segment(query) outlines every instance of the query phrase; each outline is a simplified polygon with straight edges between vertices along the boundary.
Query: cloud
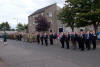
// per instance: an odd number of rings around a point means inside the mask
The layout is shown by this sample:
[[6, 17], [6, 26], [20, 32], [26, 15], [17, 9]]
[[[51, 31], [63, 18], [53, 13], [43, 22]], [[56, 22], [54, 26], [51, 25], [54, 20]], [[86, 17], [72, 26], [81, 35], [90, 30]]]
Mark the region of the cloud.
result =
[[19, 21], [20, 22], [23, 24], [29, 23], [28, 22], [28, 16], [32, 13], [38, 9], [42, 8], [51, 4], [56, 3], [61, 7], [63, 7], [64, 1], [65, 0], [0, 0], [0, 23], [3, 22], [4, 22], [8, 21], [12, 28], [15, 28]]

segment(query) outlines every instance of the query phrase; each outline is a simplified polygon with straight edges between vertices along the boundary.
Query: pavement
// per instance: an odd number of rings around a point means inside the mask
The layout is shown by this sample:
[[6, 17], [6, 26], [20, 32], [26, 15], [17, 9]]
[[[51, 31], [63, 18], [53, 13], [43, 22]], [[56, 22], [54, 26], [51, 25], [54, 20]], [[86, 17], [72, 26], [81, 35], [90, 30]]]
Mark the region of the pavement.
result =
[[[8, 40], [8, 45], [3, 47], [1, 45], [0, 48], [0, 57], [4, 60], [4, 64], [5, 63], [7, 67], [100, 67], [100, 42], [99, 44], [100, 40], [97, 45], [97, 49], [96, 50], [92, 50], [88, 51], [87, 50], [83, 51], [77, 50], [79, 49], [75, 50], [71, 49], [67, 50], [66, 48], [62, 49], [61, 46], [59, 42], [57, 43], [52, 46], [53, 45], [48, 45], [47, 47], [44, 45], [40, 45], [42, 44], [38, 45], [37, 43], [31, 43], [19, 41], [13, 40]], [[2, 66], [0, 66], [0, 67], [4, 67]]]
[[7, 67], [7, 66], [3, 60], [2, 59], [1, 57], [0, 60], [0, 67]]

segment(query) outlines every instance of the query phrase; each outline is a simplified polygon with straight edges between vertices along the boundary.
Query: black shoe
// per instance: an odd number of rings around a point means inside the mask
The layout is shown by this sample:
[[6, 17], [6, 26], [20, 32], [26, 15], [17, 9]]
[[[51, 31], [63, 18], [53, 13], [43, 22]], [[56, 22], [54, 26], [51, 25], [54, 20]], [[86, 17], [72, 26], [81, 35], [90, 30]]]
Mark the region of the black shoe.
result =
[[93, 48], [93, 50], [96, 50], [96, 48]]
[[65, 47], [60, 47], [63, 48]]

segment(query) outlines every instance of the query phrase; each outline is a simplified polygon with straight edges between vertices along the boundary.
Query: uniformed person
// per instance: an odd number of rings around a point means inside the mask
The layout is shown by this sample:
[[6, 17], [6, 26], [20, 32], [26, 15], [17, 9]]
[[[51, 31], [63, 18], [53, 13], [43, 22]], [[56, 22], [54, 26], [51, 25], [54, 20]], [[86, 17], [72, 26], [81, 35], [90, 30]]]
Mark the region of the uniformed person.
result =
[[97, 49], [96, 48], [96, 39], [97, 37], [94, 30], [91, 35], [91, 43], [93, 46], [93, 50]]
[[76, 43], [77, 41], [77, 34], [74, 32], [72, 32], [71, 39], [73, 45], [73, 49], [76, 49], [77, 47]]
[[85, 47], [84, 49], [85, 37], [85, 36], [83, 32], [81, 31], [78, 36], [78, 40], [79, 48], [81, 51], [84, 51]]
[[44, 41], [43, 43], [44, 39], [44, 36], [41, 32], [40, 37], [41, 43], [43, 46]]
[[50, 44], [53, 45], [53, 33], [50, 33], [49, 37], [50, 41]]
[[90, 50], [91, 49], [90, 42], [91, 34], [90, 36], [90, 31], [87, 31], [86, 35], [85, 33], [85, 41], [87, 50]]
[[39, 45], [40, 43], [40, 33], [38, 31], [37, 36], [37, 41]]
[[69, 45], [70, 37], [69, 33], [65, 33], [65, 44], [66, 42], [67, 49], [69, 49]]
[[60, 40], [62, 47], [60, 48], [64, 48], [64, 47], [65, 43], [64, 45], [65, 40], [65, 36], [63, 32], [60, 34]]
[[48, 45], [48, 37], [47, 33], [44, 33], [44, 40], [47, 47]]
[[57, 43], [57, 35], [54, 31], [53, 36], [53, 42], [54, 40], [56, 45]]
[[80, 39], [80, 31], [78, 34], [77, 41], [79, 50], [80, 48], [81, 50]]

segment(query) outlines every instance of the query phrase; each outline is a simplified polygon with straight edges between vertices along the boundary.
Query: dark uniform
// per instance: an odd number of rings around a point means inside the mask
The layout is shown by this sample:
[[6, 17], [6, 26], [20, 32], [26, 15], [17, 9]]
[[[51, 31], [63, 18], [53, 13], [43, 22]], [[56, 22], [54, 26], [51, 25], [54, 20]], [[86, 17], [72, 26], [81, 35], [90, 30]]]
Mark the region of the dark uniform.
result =
[[80, 38], [80, 33], [77, 37], [78, 48], [81, 49]]
[[57, 34], [55, 34], [57, 33], [53, 34], [53, 39], [55, 40], [57, 38]]
[[76, 46], [77, 38], [77, 34], [72, 34], [71, 36], [71, 40], [73, 45], [73, 49], [76, 49], [77, 45]]
[[43, 46], [43, 40], [44, 38], [43, 33], [40, 37], [41, 43]]
[[48, 45], [48, 35], [44, 35], [44, 40], [47, 47]]
[[91, 42], [93, 46], [93, 49], [96, 49], [96, 37], [97, 39], [96, 34], [91, 34]]
[[85, 35], [84, 34], [80, 34], [78, 37], [79, 48], [83, 51], [84, 51], [84, 47], [85, 39]]
[[67, 48], [68, 50], [69, 48], [69, 47], [70, 35], [68, 34], [69, 35], [65, 35], [65, 40]]
[[61, 49], [62, 48], [64, 48], [65, 36], [64, 34], [60, 36], [60, 41], [62, 45]]
[[21, 41], [23, 36], [20, 34], [19, 35], [19, 40]]
[[37, 41], [39, 45], [40, 43], [40, 34], [37, 34]]
[[49, 35], [50, 43], [52, 46], [53, 44], [53, 34], [51, 34]]
[[89, 51], [91, 49], [90, 42], [91, 35], [89, 34], [85, 34], [85, 41], [86, 47]]

